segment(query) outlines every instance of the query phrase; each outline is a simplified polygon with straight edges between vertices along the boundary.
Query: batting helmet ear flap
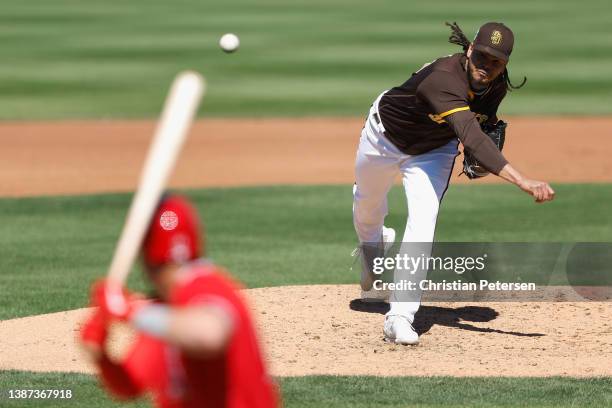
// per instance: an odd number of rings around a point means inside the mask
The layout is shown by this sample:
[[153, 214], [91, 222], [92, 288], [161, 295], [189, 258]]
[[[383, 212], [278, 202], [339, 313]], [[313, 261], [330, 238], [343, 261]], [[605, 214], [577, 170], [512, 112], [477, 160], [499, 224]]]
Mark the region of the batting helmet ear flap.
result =
[[144, 239], [142, 249], [143, 261], [147, 267], [153, 268], [170, 263], [180, 264], [198, 258], [201, 253], [201, 238], [199, 230], [199, 222], [196, 211], [186, 199], [180, 196], [165, 194], [154, 214]]

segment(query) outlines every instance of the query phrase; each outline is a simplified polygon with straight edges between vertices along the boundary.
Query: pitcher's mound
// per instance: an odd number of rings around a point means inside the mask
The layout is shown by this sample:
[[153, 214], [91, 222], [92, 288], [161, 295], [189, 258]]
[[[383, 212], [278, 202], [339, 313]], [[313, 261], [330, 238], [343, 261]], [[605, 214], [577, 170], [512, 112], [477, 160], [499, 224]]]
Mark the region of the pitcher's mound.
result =
[[[321, 374], [395, 376], [417, 375], [484, 376], [612, 376], [612, 303], [607, 302], [543, 303], [439, 303], [422, 305], [414, 325], [421, 335], [421, 343], [417, 346], [398, 346], [383, 342], [382, 327], [388, 304], [365, 304], [360, 301], [358, 288], [354, 285], [317, 285], [251, 289], [247, 291], [274, 376], [316, 375]], [[91, 368], [80, 353], [74, 340], [78, 324], [88, 312], [85, 308], [73, 311], [56, 313], [0, 322], [0, 369], [15, 369], [37, 371], [68, 371], [91, 372]], [[112, 345], [116, 349], [129, 342], [129, 335], [122, 335]]]

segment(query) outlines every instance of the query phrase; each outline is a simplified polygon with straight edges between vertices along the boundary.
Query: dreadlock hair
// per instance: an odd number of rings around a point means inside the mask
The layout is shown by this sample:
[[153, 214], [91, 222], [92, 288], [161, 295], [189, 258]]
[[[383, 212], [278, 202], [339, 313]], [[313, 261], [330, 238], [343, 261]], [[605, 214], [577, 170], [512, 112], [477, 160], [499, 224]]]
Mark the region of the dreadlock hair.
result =
[[[451, 34], [449, 38], [449, 42], [457, 45], [461, 46], [464, 52], [468, 52], [467, 51], [471, 43], [456, 22], [450, 23], [445, 21], [445, 24], [451, 28]], [[501, 75], [503, 80], [506, 84], [506, 88], [510, 91], [523, 87], [527, 81], [527, 79], [525, 76], [520, 85], [516, 86], [512, 84], [510, 80], [509, 75], [507, 67]]]

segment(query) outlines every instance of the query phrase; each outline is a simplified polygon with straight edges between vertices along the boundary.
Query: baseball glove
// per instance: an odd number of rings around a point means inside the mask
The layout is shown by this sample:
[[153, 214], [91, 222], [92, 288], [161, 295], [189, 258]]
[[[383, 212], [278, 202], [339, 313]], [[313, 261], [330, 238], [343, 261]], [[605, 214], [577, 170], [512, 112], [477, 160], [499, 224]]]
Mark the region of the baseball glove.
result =
[[[496, 124], [486, 123], [481, 125], [482, 130], [494, 143], [501, 152], [505, 141], [505, 131], [507, 126], [506, 122], [500, 120]], [[463, 173], [466, 174], [469, 179], [474, 179], [484, 177], [490, 173], [483, 167], [480, 164], [471, 154], [464, 150]]]

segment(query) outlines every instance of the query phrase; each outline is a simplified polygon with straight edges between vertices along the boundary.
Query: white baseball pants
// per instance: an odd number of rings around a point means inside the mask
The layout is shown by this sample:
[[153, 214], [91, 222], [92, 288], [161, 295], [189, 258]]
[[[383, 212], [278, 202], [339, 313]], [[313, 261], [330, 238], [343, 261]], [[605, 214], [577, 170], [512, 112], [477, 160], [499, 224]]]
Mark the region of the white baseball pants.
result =
[[[355, 169], [356, 185], [354, 190], [353, 213], [354, 226], [360, 243], [372, 243], [380, 241], [385, 217], [388, 212], [387, 195], [397, 176], [401, 174], [407, 202], [408, 216], [402, 242], [433, 242], [439, 206], [448, 185], [455, 159], [458, 154], [458, 140], [453, 140], [444, 146], [423, 154], [409, 155], [402, 152], [385, 137], [383, 127], [378, 115], [378, 103], [384, 92], [377, 99], [372, 106], [362, 132], [357, 152]], [[412, 323], [421, 301], [399, 302], [400, 296], [393, 292], [390, 298], [391, 307], [388, 314], [405, 316]]]

